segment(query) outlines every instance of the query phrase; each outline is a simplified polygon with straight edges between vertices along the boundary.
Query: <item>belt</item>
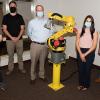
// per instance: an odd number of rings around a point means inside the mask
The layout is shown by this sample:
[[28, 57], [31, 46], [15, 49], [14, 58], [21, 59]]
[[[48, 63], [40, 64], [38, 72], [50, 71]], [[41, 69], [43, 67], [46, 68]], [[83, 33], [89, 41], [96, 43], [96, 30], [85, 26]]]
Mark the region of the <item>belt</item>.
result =
[[31, 42], [42, 45], [45, 45], [45, 43], [41, 43], [34, 41]]

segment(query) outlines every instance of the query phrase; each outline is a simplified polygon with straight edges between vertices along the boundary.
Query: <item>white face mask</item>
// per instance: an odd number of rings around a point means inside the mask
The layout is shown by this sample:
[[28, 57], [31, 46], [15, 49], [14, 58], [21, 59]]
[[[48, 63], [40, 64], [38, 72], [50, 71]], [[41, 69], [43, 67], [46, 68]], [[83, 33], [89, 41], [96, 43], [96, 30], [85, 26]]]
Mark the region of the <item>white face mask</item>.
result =
[[88, 28], [92, 27], [91, 26], [91, 22], [85, 22], [85, 26]]
[[38, 17], [43, 17], [44, 16], [44, 12], [42, 11], [38, 11], [37, 14]]

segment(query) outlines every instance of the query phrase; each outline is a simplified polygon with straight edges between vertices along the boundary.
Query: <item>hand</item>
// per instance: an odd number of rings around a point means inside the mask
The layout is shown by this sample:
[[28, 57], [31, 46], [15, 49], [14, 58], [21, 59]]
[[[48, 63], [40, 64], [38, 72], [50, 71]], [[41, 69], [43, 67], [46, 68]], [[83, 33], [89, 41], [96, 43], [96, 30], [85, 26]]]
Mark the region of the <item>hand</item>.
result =
[[16, 36], [16, 42], [20, 41], [19, 40], [18, 36], [17, 38]]
[[80, 59], [81, 57], [82, 62], [86, 62], [85, 55], [86, 54], [80, 54]]
[[20, 39], [17, 37], [12, 37], [11, 40], [15, 43]]
[[73, 32], [77, 33], [78, 32], [77, 28], [73, 28]]

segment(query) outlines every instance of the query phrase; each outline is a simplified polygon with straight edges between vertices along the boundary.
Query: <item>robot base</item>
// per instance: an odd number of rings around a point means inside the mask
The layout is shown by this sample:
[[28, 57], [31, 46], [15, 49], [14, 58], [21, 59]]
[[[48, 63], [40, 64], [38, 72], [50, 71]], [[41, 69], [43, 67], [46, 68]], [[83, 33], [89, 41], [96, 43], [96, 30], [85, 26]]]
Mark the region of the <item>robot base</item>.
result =
[[48, 86], [54, 90], [56, 91], [64, 87], [64, 85], [60, 83], [60, 76], [61, 64], [57, 64], [53, 63], [53, 79], [52, 84], [51, 82]]
[[59, 84], [49, 83], [51, 84], [47, 85], [55, 91], [57, 91], [64, 87], [64, 85], [63, 84]]

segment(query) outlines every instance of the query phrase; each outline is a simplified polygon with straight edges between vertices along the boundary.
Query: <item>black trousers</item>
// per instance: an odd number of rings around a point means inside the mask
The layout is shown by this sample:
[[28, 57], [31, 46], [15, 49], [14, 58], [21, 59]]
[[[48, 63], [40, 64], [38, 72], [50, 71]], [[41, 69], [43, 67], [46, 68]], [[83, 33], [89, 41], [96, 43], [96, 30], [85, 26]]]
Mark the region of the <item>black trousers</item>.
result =
[[3, 83], [4, 81], [3, 73], [0, 67], [0, 83]]
[[0, 72], [0, 83], [3, 83], [3, 75], [1, 69]]
[[[0, 87], [2, 87], [4, 83], [4, 78], [1, 67], [0, 65]], [[0, 45], [0, 53], [1, 53], [3, 44], [3, 42], [1, 42]], [[0, 55], [1, 57], [1, 54]]]
[[[95, 56], [95, 51], [93, 51], [93, 52], [89, 54], [86, 58], [86, 62], [82, 62], [81, 58], [80, 57], [79, 53], [77, 53], [78, 64], [79, 76], [79, 85], [81, 85], [87, 88], [90, 86], [91, 70], [91, 67], [93, 63]], [[81, 48], [82, 53], [84, 53], [88, 51], [90, 49], [88, 48]]]

